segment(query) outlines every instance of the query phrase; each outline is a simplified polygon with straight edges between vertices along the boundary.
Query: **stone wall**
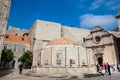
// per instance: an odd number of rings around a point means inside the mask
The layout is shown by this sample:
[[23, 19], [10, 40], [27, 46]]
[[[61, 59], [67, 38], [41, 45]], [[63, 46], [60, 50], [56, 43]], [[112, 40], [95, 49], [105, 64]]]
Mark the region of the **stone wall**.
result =
[[37, 21], [36, 28], [35, 37], [36, 39], [47, 40], [51, 40], [55, 38], [57, 38], [61, 36], [61, 25], [57, 23], [44, 21], [38, 20]]
[[67, 37], [73, 39], [78, 42], [79, 42], [79, 45], [84, 46], [83, 38], [86, 38], [90, 32], [90, 31], [85, 29], [73, 28], [62, 26], [60, 25], [62, 24], [57, 23], [44, 21], [40, 20], [36, 20], [36, 21], [33, 25], [30, 31], [30, 35], [29, 35], [31, 43], [31, 47], [33, 50], [33, 46], [34, 44], [34, 49], [35, 51], [46, 46], [46, 45], [50, 40], [61, 37]]
[[11, 34], [23, 36], [23, 34], [28, 33], [29, 33], [29, 30], [22, 29], [11, 26], [9, 26], [8, 31], [7, 29], [6, 34]]
[[[36, 20], [36, 21], [33, 25], [30, 31], [29, 37], [30, 37], [31, 44], [31, 48], [34, 52], [35, 51], [39, 49], [44, 47], [45, 46], [44, 43], [46, 44], [46, 43], [55, 38], [57, 38], [61, 36], [61, 29], [60, 24], [51, 22], [44, 21], [38, 20]], [[41, 47], [42, 44], [43, 47]]]
[[96, 73], [96, 71], [95, 66], [93, 67], [88, 67], [90, 68], [84, 67], [71, 67], [73, 68], [65, 67], [42, 67], [32, 68], [33, 73], [34, 71], [38, 74], [51, 75], [56, 75], [54, 74], [58, 75], [57, 74], [69, 75], [67, 74], [72, 75], [82, 75], [86, 73], [89, 74]]
[[33, 52], [34, 48], [34, 44], [36, 39], [35, 37], [36, 27], [37, 21], [34, 22], [36, 23], [34, 23], [29, 31], [29, 35], [28, 35], [30, 39], [30, 46], [31, 44], [30, 48]]
[[77, 28], [73, 28], [65, 26], [61, 26], [63, 27], [63, 36], [66, 37], [70, 38], [80, 43], [78, 44], [84, 46], [83, 38], [85, 38], [90, 34], [90, 30], [83, 29]]
[[0, 60], [1, 58], [1, 53], [3, 44], [4, 36], [6, 28], [8, 18], [9, 12], [10, 8], [9, 10], [11, 4], [11, 0], [0, 0]]

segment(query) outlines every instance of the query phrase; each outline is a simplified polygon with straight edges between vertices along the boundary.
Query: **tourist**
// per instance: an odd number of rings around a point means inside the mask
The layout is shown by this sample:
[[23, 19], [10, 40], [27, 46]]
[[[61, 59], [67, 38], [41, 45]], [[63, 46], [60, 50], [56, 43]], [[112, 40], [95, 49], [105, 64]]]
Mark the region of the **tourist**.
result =
[[109, 75], [111, 75], [110, 66], [107, 62], [107, 67]]
[[101, 71], [103, 71], [102, 67], [99, 67], [99, 73], [103, 76], [104, 76], [103, 72]]
[[120, 65], [118, 63], [117, 66], [117, 70], [120, 71]]
[[107, 71], [107, 66], [108, 66], [105, 62], [104, 65], [103, 65], [105, 70], [105, 74]]
[[19, 66], [19, 74], [22, 74], [23, 63], [21, 62]]
[[100, 65], [98, 64], [96, 65], [97, 71], [98, 73], [99, 71], [99, 69]]
[[13, 69], [15, 65], [15, 60], [13, 60], [12, 67]]
[[116, 71], [115, 70], [115, 65], [113, 64], [112, 66], [111, 64], [112, 72]]

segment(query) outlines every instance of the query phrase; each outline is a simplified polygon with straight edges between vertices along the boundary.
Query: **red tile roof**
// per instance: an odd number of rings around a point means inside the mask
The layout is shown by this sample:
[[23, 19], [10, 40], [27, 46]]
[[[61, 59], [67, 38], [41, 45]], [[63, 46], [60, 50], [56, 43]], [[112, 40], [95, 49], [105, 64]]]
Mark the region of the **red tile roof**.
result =
[[[5, 41], [18, 42], [22, 42], [28, 44], [30, 44], [30, 41], [28, 36], [22, 36], [10, 34], [6, 34], [6, 36], [4, 40]], [[22, 39], [23, 39], [23, 40], [22, 41]]]

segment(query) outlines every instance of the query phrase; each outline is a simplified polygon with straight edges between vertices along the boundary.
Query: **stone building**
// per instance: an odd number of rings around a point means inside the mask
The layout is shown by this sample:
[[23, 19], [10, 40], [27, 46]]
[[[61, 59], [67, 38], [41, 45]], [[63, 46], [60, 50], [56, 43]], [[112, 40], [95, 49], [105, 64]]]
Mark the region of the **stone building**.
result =
[[[108, 62], [110, 65], [120, 63], [120, 52], [119, 47], [120, 49], [120, 32], [110, 31], [108, 32], [103, 29], [99, 26], [94, 27], [91, 31], [89, 30], [69, 27], [65, 26], [60, 25], [62, 24], [50, 22], [45, 21], [37, 20], [33, 25], [30, 31], [29, 37], [30, 36], [31, 49], [33, 52], [33, 59], [32, 70], [37, 72], [46, 74], [47, 73], [49, 74], [54, 73], [68, 73], [72, 74], [89, 73], [96, 72], [96, 66], [94, 65], [98, 64], [103, 65], [103, 64]], [[120, 26], [119, 23], [120, 23], [119, 12], [118, 15], [116, 17], [118, 21], [118, 26]]]
[[[90, 32], [90, 30], [75, 28], [68, 27], [66, 26], [62, 26], [61, 24], [57, 23], [49, 22], [45, 21], [37, 20], [33, 25], [30, 31], [30, 35], [29, 33], [31, 44], [31, 48], [33, 52], [33, 65], [32, 70], [41, 73], [65, 73], [67, 72], [73, 74], [78, 73], [76, 74], [88, 71], [88, 68], [86, 67], [84, 67], [84, 71], [82, 67], [84, 66], [88, 66], [87, 59], [85, 43], [85, 37], [86, 39]], [[89, 71], [93, 71], [93, 68], [91, 67], [90, 66]], [[90, 65], [91, 66], [95, 65], [94, 64], [94, 63]]]
[[[103, 65], [105, 63], [113, 64], [120, 63], [120, 52], [118, 51], [119, 49], [118, 44], [120, 44], [118, 41], [118, 39], [120, 36], [118, 38], [114, 33], [114, 32], [108, 32], [101, 28], [102, 27], [96, 26], [96, 28], [95, 26], [93, 30], [91, 30], [91, 31], [87, 38], [86, 39], [86, 46], [88, 58], [89, 60], [88, 59], [89, 64], [93, 63], [94, 60], [94, 64], [98, 64]], [[115, 32], [118, 34], [120, 35], [120, 31], [119, 33]]]
[[3, 46], [3, 50], [6, 49], [11, 49], [13, 51], [15, 58], [14, 56], [15, 64], [15, 68], [18, 68], [18, 60], [19, 58], [25, 51], [30, 50], [30, 43], [28, 35], [29, 31], [25, 30], [20, 30], [19, 28], [15, 28], [11, 26], [10, 26], [8, 30], [6, 32], [4, 41]]
[[[0, 41], [1, 48], [0, 52], [3, 49], [12, 49], [15, 55], [15, 59], [16, 63], [18, 59], [23, 53], [23, 52], [27, 50], [31, 50], [33, 53], [33, 55], [32, 70], [37, 72], [40, 73], [48, 74], [55, 73], [53, 74], [59, 73], [63, 73], [63, 74], [67, 73], [72, 74], [91, 73], [96, 71], [95, 66], [97, 64], [104, 65], [102, 64], [108, 62], [110, 65], [119, 63], [120, 65], [120, 32], [110, 31], [108, 32], [103, 29], [99, 26], [94, 27], [91, 31], [89, 30], [64, 26], [59, 23], [49, 22], [48, 21], [36, 20], [32, 27], [29, 31], [25, 30], [21, 30], [18, 28], [9, 27], [8, 32], [7, 30], [5, 34], [5, 31], [10, 4], [10, 0], [0, 0], [0, 27]], [[120, 31], [120, 11], [115, 18], [118, 20], [118, 26]], [[15, 67], [18, 67], [17, 64], [16, 65]], [[3, 40], [4, 38], [4, 42], [3, 44]], [[1, 45], [4, 44], [4, 46]]]
[[11, 3], [11, 0], [0, 0], [0, 61], [1, 59], [1, 53], [3, 44], [4, 36], [5, 32], [8, 19], [9, 11]]

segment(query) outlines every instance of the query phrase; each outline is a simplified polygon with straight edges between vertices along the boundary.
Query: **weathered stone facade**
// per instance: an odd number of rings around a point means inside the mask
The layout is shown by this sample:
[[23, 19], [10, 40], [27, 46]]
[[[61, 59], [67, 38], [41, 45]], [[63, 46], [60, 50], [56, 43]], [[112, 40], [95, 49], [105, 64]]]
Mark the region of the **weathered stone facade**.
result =
[[86, 39], [86, 43], [87, 53], [89, 56], [88, 55], [89, 61], [88, 59], [89, 63], [89, 64], [94, 62], [94, 64], [98, 64], [103, 65], [104, 63], [115, 64], [120, 62], [119, 59], [118, 55], [119, 56], [120, 55], [118, 51], [117, 45], [117, 41], [116, 37], [112, 34], [103, 30], [103, 29], [98, 26], [96, 26], [91, 32], [90, 36], [89, 34], [88, 37]]
[[0, 0], [0, 60], [1, 58], [1, 53], [3, 44], [4, 36], [5, 32], [8, 19], [8, 16], [11, 3], [11, 0]]

